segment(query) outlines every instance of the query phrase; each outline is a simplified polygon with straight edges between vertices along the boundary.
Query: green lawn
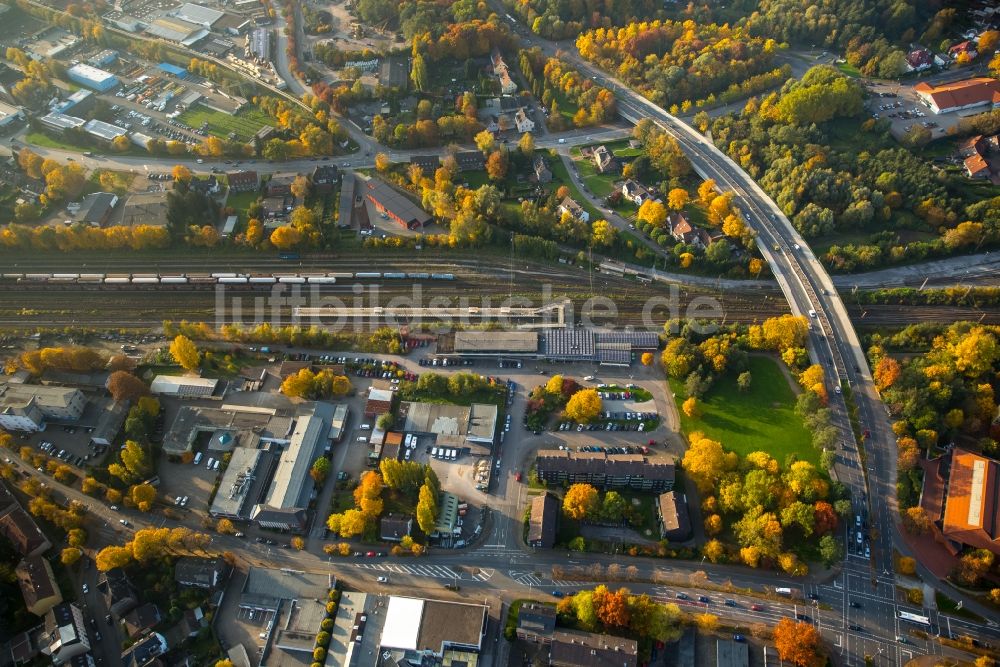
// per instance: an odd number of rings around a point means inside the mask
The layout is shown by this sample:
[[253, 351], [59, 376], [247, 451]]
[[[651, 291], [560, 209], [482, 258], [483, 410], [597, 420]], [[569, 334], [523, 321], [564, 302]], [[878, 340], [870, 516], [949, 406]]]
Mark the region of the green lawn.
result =
[[241, 192], [230, 194], [227, 199], [226, 206], [235, 209], [241, 223], [247, 222], [247, 209], [255, 200], [261, 196], [259, 192]]
[[207, 123], [207, 130], [210, 134], [222, 138], [227, 138], [231, 132], [235, 132], [238, 140], [246, 142], [251, 140], [253, 136], [263, 127], [272, 123], [272, 119], [261, 110], [255, 107], [248, 107], [233, 115], [223, 113], [200, 106], [184, 112], [177, 118], [182, 122], [196, 129], [201, 128], [203, 124]]
[[63, 138], [54, 137], [40, 131], [36, 131], [25, 134], [25, 139], [27, 143], [43, 147], [76, 152], [95, 151], [95, 153], [112, 153], [119, 155], [148, 156], [149, 153], [135, 145], [130, 143], [128, 150], [123, 152], [111, 151], [107, 149], [101, 149], [89, 144], [79, 144], [71, 142]]
[[862, 76], [860, 71], [855, 67], [845, 62], [843, 63], [838, 63], [837, 68], [843, 73], [848, 76], [856, 78], [860, 78]]
[[[770, 357], [750, 356], [748, 363], [752, 378], [751, 389], [745, 393], [738, 392], [734, 376], [728, 375], [719, 378], [701, 402], [701, 415], [693, 420], [680, 411], [681, 426], [685, 433], [700, 431], [710, 438], [721, 442], [724, 447], [743, 456], [754, 451], [766, 451], [783, 464], [789, 454], [818, 465], [820, 453], [812, 446], [810, 434], [794, 411], [796, 396], [776, 361]], [[678, 408], [685, 398], [684, 381], [670, 378], [670, 386], [677, 398]]]
[[602, 174], [598, 172], [594, 162], [590, 159], [580, 158], [573, 161], [576, 166], [582, 180], [595, 196], [602, 198], [606, 197], [613, 191], [615, 182], [620, 179], [620, 173], [614, 173]]

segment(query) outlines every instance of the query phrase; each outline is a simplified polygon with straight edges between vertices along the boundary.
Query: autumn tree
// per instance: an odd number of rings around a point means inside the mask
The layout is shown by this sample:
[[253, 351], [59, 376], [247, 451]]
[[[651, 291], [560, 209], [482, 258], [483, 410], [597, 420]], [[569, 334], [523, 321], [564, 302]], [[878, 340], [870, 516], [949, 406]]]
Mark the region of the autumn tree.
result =
[[378, 152], [375, 156], [374, 162], [376, 170], [380, 173], [383, 173], [387, 171], [391, 165], [388, 155], [382, 152]]
[[964, 554], [960, 559], [955, 574], [956, 578], [962, 585], [969, 586], [974, 586], [978, 585], [980, 581], [989, 571], [994, 562], [995, 557], [993, 553], [986, 549], [977, 549]]
[[496, 140], [494, 134], [487, 130], [483, 130], [475, 135], [474, 141], [478, 149], [486, 156], [493, 152], [496, 147]]
[[673, 188], [668, 192], [667, 204], [670, 209], [676, 211], [682, 210], [690, 201], [690, 196], [687, 190], [680, 188]]
[[191, 182], [192, 174], [189, 168], [181, 164], [177, 164], [172, 169], [172, 174], [174, 181], [179, 182], [186, 183]]
[[644, 222], [654, 227], [659, 228], [663, 227], [667, 219], [667, 208], [661, 203], [648, 198], [640, 207], [637, 213], [637, 220]]
[[602, 407], [602, 401], [595, 389], [583, 389], [572, 395], [566, 405], [565, 412], [567, 418], [581, 424], [593, 422], [600, 414]]
[[821, 653], [821, 638], [813, 623], [795, 621], [786, 617], [781, 619], [775, 627], [773, 633], [774, 642], [780, 658], [799, 667], [819, 667], [824, 664], [825, 660]]
[[74, 565], [80, 559], [83, 554], [81, 549], [74, 547], [68, 547], [61, 550], [60, 560], [63, 565], [68, 567]]
[[524, 132], [518, 142], [518, 149], [523, 156], [530, 159], [533, 155], [535, 150], [535, 142], [533, 136], [530, 132]]
[[330, 472], [331, 466], [330, 460], [325, 456], [319, 456], [314, 461], [310, 469], [310, 474], [317, 485], [322, 485], [325, 481]]
[[707, 495], [715, 487], [718, 480], [724, 473], [735, 468], [738, 460], [736, 454], [732, 452], [725, 452], [719, 442], [708, 439], [701, 432], [695, 432], [689, 435], [690, 445], [682, 460], [682, 465], [687, 474], [701, 491]]
[[893, 385], [899, 379], [901, 372], [901, 367], [898, 361], [891, 357], [885, 356], [878, 361], [873, 372], [873, 376], [876, 386], [879, 391], [883, 391]]
[[171, 355], [176, 362], [183, 368], [189, 371], [193, 371], [199, 367], [201, 361], [201, 357], [197, 347], [190, 339], [183, 335], [177, 335], [172, 342], [169, 349]]
[[698, 403], [698, 399], [694, 396], [690, 396], [682, 403], [682, 410], [687, 417], [694, 419], [700, 416], [701, 412]]
[[570, 519], [581, 520], [596, 516], [600, 506], [598, 490], [589, 484], [579, 483], [570, 486], [563, 498], [562, 510]]
[[143, 381], [134, 375], [125, 371], [120, 370], [112, 373], [109, 377], [107, 383], [107, 388], [112, 397], [117, 401], [127, 400], [132, 401], [149, 393], [149, 388]]
[[490, 179], [494, 181], [498, 181], [502, 180], [506, 177], [509, 164], [508, 154], [506, 150], [494, 150], [489, 156], [486, 163], [486, 171]]
[[652, 352], [646, 352], [641, 355], [640, 360], [643, 366], [651, 366], [654, 362], [655, 357]]

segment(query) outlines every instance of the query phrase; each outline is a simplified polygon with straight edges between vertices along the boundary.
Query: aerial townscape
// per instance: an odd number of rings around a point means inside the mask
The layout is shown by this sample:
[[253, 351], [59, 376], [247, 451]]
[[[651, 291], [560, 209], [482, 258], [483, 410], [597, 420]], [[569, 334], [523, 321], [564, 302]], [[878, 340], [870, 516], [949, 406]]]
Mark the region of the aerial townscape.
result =
[[994, 667], [1000, 665], [1000, 137], [1000, 3], [987, 0], [0, 0], [0, 667]]

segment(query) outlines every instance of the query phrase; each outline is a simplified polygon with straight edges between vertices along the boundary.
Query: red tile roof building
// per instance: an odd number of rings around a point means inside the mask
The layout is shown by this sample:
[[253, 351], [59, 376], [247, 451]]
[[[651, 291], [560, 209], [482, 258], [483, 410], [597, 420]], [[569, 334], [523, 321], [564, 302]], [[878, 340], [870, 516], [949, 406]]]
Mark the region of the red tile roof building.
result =
[[982, 77], [933, 86], [923, 81], [914, 87], [914, 91], [934, 113], [944, 113], [971, 108], [984, 105], [989, 105], [993, 108], [1000, 107], [1000, 80]]

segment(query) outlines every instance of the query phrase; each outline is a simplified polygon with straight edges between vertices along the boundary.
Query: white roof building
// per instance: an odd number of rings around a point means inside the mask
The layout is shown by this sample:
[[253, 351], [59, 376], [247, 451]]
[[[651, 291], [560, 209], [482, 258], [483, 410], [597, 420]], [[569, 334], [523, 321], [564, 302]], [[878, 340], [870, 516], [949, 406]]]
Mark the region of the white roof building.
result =
[[150, 387], [151, 393], [178, 396], [211, 396], [214, 392], [218, 383], [218, 379], [204, 378], [192, 376], [180, 376], [158, 375], [154, 379]]
[[176, 17], [193, 24], [199, 25], [207, 29], [211, 29], [212, 25], [224, 16], [224, 12], [193, 3], [185, 3], [175, 13]]

